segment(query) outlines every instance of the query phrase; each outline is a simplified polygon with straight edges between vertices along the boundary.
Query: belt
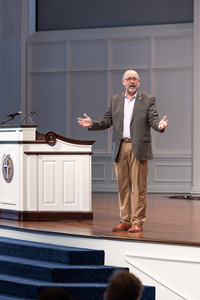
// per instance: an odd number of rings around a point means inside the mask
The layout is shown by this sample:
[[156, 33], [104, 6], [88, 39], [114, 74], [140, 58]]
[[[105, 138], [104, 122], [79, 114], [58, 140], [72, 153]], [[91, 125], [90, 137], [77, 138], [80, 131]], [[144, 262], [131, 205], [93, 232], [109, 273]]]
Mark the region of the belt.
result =
[[131, 141], [131, 139], [126, 138], [121, 140], [126, 143], [130, 143]]

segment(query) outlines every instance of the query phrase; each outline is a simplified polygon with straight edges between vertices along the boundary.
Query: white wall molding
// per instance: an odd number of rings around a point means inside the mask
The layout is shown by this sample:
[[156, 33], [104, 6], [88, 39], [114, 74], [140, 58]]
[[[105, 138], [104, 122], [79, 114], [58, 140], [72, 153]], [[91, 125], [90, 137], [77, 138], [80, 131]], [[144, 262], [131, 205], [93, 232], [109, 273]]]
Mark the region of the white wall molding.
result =
[[[177, 182], [189, 183], [187, 182], [191, 183], [191, 173], [190, 175], [191, 168], [191, 164], [187, 163], [165, 163], [161, 162], [161, 163], [156, 162], [154, 165], [154, 178], [155, 182], [165, 182], [167, 183], [172, 182], [170, 183], [174, 182], [179, 183]], [[177, 175], [174, 179], [173, 176], [173, 175], [175, 171], [177, 171], [181, 173], [186, 174], [186, 177], [181, 176], [179, 179]], [[168, 172], [165, 171], [169, 170], [168, 171]], [[179, 171], [177, 170], [180, 169]], [[164, 173], [163, 171], [164, 169]], [[166, 174], [167, 172], [167, 176]]]
[[[198, 284], [196, 277], [199, 273], [198, 268], [199, 270], [200, 261], [192, 261], [186, 257], [185, 260], [183, 259], [174, 258], [173, 256], [169, 257], [159, 257], [155, 258], [154, 256], [141, 256], [137, 254], [135, 255], [133, 250], [133, 253], [125, 254], [125, 261], [132, 266], [155, 282], [160, 286], [172, 294], [171, 299], [184, 299], [186, 300], [191, 299], [195, 299], [196, 295], [191, 293], [190, 287], [188, 287], [184, 282], [191, 282], [196, 281], [197, 286]], [[190, 273], [195, 270], [195, 275]], [[170, 278], [168, 275], [170, 271], [171, 273]]]
[[104, 28], [96, 29], [65, 30], [59, 31], [55, 31], [37, 32], [31, 36], [31, 42], [47, 41], [65, 41], [66, 39], [73, 40], [106, 39], [105, 38], [113, 39], [111, 38], [120, 39], [130, 39], [133, 37], [137, 38], [153, 36], [159, 36], [161, 37], [166, 36], [187, 35], [193, 33], [193, 24], [185, 23], [183, 24], [177, 24], [157, 25], [128, 27], [106, 28], [106, 31]]
[[[105, 181], [106, 178], [105, 177], [106, 172], [105, 169], [105, 164], [104, 162], [100, 163], [94, 162], [92, 165], [92, 172], [93, 180], [98, 181]], [[97, 169], [101, 168], [101, 170], [99, 170]]]

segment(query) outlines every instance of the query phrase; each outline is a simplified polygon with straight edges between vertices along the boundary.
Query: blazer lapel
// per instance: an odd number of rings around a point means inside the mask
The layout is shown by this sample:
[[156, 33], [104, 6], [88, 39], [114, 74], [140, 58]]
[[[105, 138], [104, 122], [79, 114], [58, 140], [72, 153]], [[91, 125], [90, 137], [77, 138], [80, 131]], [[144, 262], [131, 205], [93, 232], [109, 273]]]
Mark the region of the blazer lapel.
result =
[[143, 100], [143, 96], [141, 92], [139, 90], [136, 98], [134, 107], [132, 115], [131, 122], [133, 120], [138, 109]]
[[121, 126], [123, 126], [124, 118], [124, 95], [126, 94], [122, 93], [119, 95], [119, 106], [120, 118], [119, 120], [121, 124]]

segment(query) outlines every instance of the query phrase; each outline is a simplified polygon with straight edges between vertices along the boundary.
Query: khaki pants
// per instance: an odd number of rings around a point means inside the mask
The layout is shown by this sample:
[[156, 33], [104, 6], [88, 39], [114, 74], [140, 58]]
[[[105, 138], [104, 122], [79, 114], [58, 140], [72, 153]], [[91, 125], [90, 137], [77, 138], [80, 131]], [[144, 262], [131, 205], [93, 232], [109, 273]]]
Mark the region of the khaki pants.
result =
[[[137, 160], [134, 156], [131, 143], [122, 142], [119, 155], [118, 162], [114, 162], [115, 170], [118, 182], [119, 201], [121, 222], [122, 221], [128, 224], [138, 224], [143, 225], [146, 218], [147, 192], [147, 182], [148, 168], [148, 164], [147, 160]], [[133, 187], [134, 201], [132, 195], [132, 189]]]

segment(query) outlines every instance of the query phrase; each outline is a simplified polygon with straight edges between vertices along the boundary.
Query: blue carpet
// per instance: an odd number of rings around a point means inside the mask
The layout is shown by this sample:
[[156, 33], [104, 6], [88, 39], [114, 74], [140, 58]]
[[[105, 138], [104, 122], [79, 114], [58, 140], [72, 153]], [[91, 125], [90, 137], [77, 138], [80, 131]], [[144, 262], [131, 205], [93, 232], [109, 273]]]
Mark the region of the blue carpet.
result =
[[[25, 300], [36, 299], [44, 287], [51, 286], [58, 286], [67, 290], [72, 296], [74, 300], [102, 300], [105, 289], [110, 275], [112, 274], [116, 267], [104, 265], [104, 251], [100, 250], [86, 249], [48, 244], [44, 243], [30, 242], [20, 240], [0, 237], [0, 300]], [[142, 300], [155, 300], [155, 287], [144, 286]]]

